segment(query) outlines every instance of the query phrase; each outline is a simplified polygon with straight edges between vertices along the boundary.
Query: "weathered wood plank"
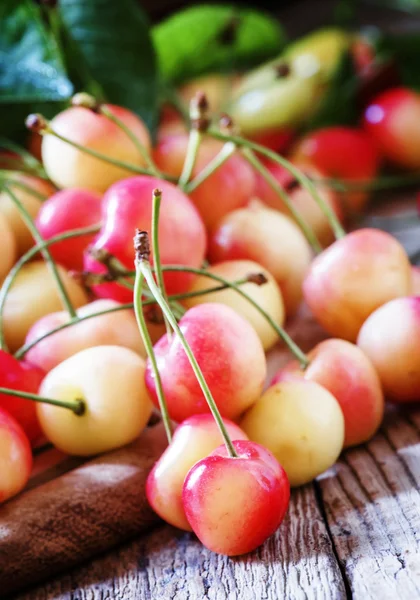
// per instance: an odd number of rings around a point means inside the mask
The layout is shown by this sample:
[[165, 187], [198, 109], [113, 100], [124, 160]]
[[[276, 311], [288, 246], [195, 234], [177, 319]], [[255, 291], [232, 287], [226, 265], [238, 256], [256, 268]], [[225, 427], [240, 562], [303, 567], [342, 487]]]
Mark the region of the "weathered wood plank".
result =
[[389, 414], [382, 430], [372, 441], [363, 447], [346, 452], [335, 468], [319, 479], [319, 485], [329, 526], [338, 556], [355, 599], [412, 600], [420, 597], [420, 412], [417, 407], [416, 411]]
[[279, 600], [284, 598], [290, 600], [343, 600], [347, 597], [340, 570], [311, 485], [294, 492], [288, 515], [278, 532], [259, 549], [246, 557], [231, 559], [213, 554], [205, 549], [192, 534], [184, 533], [167, 526], [163, 526], [142, 539], [124, 547], [74, 572], [59, 578], [31, 592], [19, 596], [17, 600], [46, 600], [57, 599], [100, 600], [108, 598], [114, 600], [140, 599], [145, 600]]

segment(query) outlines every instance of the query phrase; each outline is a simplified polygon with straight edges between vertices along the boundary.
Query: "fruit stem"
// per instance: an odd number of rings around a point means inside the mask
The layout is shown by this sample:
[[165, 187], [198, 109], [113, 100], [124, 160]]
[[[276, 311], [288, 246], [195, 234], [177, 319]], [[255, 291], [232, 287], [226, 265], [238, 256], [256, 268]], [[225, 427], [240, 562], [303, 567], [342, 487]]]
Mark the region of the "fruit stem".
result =
[[[76, 313], [58, 270], [56, 263], [55, 263], [47, 246], [40, 251], [52, 275], [55, 280], [58, 292], [64, 307], [68, 312], [71, 318], [75, 317]], [[37, 243], [42, 244], [44, 241], [28, 211], [8, 186], [5, 186], [5, 190], [8, 195], [17, 208], [23, 220]]]
[[[33, 347], [46, 338], [61, 330], [74, 325], [85, 320], [106, 314], [116, 312], [121, 310], [134, 309], [134, 303], [126, 303], [99, 312], [77, 317], [76, 319], [71, 319], [67, 322], [60, 325], [48, 331], [38, 338], [24, 345], [15, 352], [15, 358], [20, 359]], [[190, 292], [175, 294], [169, 297], [170, 300], [177, 300], [204, 295], [213, 292], [225, 289], [230, 287], [230, 283], [229, 285], [221, 285], [193, 292]], [[143, 306], [146, 306], [156, 304], [155, 298], [150, 298], [150, 299], [143, 301]], [[240, 285], [249, 282], [249, 277], [236, 280], [235, 284]], [[38, 250], [36, 247], [35, 250], [31, 255], [35, 254]], [[26, 253], [25, 257], [30, 253]], [[47, 241], [51, 242], [52, 240]]]
[[238, 457], [225, 425], [202, 372], [192, 351], [177, 322], [155, 282], [149, 261], [149, 248], [147, 232], [137, 230], [135, 239], [136, 255], [136, 261], [138, 272], [143, 274], [150, 290], [154, 296], [162, 311], [166, 315], [186, 354], [211, 412], [219, 428], [228, 452], [231, 457]]
[[300, 348], [292, 339], [283, 327], [279, 326], [272, 318], [253, 298], [234, 283], [227, 280], [220, 276], [205, 270], [192, 267], [173, 265], [167, 265], [163, 266], [163, 271], [179, 271], [188, 272], [204, 276], [212, 279], [234, 290], [256, 308], [276, 332], [299, 362], [302, 368], [306, 369], [309, 364], [309, 360]]
[[132, 142], [135, 147], [141, 155], [150, 171], [154, 176], [161, 177], [161, 173], [157, 168], [152, 159], [150, 154], [145, 147], [140, 141], [136, 135], [125, 125], [125, 123], [111, 112], [106, 105], [100, 104], [99, 112], [111, 121], [124, 132], [127, 136]]
[[232, 156], [236, 149], [236, 145], [228, 141], [222, 148], [218, 154], [214, 157], [212, 161], [205, 166], [194, 179], [185, 185], [184, 189], [185, 193], [189, 194], [193, 191], [200, 185], [210, 176]]
[[[41, 131], [41, 135], [52, 135], [58, 139], [91, 156], [125, 170], [138, 174], [145, 175], [153, 175], [153, 173], [148, 169], [109, 157], [90, 148], [88, 148], [69, 139], [56, 132], [48, 125], [45, 129]], [[159, 176], [163, 179], [176, 183], [177, 179], [169, 175], [162, 174]]]
[[[4, 322], [3, 315], [5, 302], [9, 291], [15, 279], [23, 265], [26, 263], [41, 250], [57, 242], [79, 236], [97, 232], [100, 228], [100, 225], [96, 225], [77, 229], [60, 234], [48, 240], [45, 240], [30, 249], [23, 255], [22, 255], [9, 272], [0, 289], [0, 349], [7, 351], [4, 334], [3, 324]], [[77, 322], [78, 318], [76, 314], [74, 322]]]
[[321, 252], [322, 248], [313, 230], [305, 221], [295, 207], [289, 196], [270, 172], [262, 163], [250, 148], [245, 148], [241, 151], [244, 157], [255, 169], [263, 178], [267, 183], [277, 194], [290, 212], [301, 229], [312, 248], [316, 254]]
[[1, 183], [5, 183], [8, 185], [19, 188], [29, 193], [35, 197], [42, 202], [46, 200], [47, 196], [41, 193], [33, 188], [29, 185], [15, 179], [12, 177], [20, 173], [19, 171], [0, 170], [0, 179]]
[[355, 180], [347, 181], [331, 178], [324, 178], [313, 180], [315, 185], [324, 185], [340, 192], [363, 191], [378, 191], [415, 185], [419, 184], [420, 180], [420, 172], [403, 175], [395, 175], [379, 177], [373, 180]]
[[156, 357], [148, 330], [143, 311], [143, 304], [142, 300], [144, 275], [139, 268], [137, 274], [135, 281], [134, 294], [134, 308], [137, 322], [145, 348], [151, 364], [156, 387], [159, 406], [168, 442], [170, 445], [172, 438], [172, 433], [171, 422], [164, 393], [161, 379]]
[[241, 147], [245, 147], [265, 156], [283, 167], [293, 175], [296, 179], [312, 196], [326, 217], [337, 239], [343, 238], [346, 234], [335, 214], [330, 207], [319, 194], [313, 182], [302, 172], [289, 161], [275, 152], [261, 145], [241, 137], [232, 135], [225, 134], [215, 129], [209, 129], [208, 134], [216, 139], [223, 141], [230, 141]]
[[48, 177], [40, 161], [32, 154], [27, 150], [19, 145], [3, 137], [0, 137], [0, 146], [5, 149], [14, 152], [20, 156], [25, 166], [29, 167], [33, 171], [41, 178], [48, 179]]
[[199, 148], [202, 138], [202, 132], [194, 128], [190, 130], [188, 142], [187, 150], [184, 163], [182, 172], [178, 181], [178, 186], [185, 191], [186, 190], [186, 186], [192, 174], [193, 169], [195, 165]]
[[39, 396], [39, 395], [27, 392], [14, 390], [3, 387], [0, 387], [0, 394], [4, 394], [12, 396], [26, 399], [41, 403], [49, 404], [60, 407], [65, 408], [72, 411], [76, 416], [82, 416], [86, 411], [86, 405], [84, 401], [80, 399], [77, 399], [73, 401], [69, 400], [65, 401]]
[[[154, 189], [153, 192], [152, 215], [151, 230], [152, 228], [152, 249], [155, 271], [158, 285], [165, 300], [167, 303], [167, 296], [163, 276], [160, 254], [159, 237], [159, 230], [158, 226], [159, 222], [160, 209], [162, 197], [162, 191], [158, 189]], [[171, 327], [165, 315], [164, 316], [165, 328], [169, 339], [171, 339]]]

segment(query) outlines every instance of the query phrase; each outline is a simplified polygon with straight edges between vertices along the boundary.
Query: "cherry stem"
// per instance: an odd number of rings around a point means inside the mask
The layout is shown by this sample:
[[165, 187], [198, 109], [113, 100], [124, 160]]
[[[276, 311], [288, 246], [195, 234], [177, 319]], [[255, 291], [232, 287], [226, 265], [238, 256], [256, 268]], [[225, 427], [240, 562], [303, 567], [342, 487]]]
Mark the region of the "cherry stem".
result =
[[270, 172], [262, 163], [251, 149], [245, 147], [242, 152], [244, 157], [260, 174], [267, 183], [277, 194], [290, 212], [301, 229], [312, 248], [316, 254], [321, 252], [322, 248], [312, 228], [308, 225], [294, 205], [286, 191], [281, 186], [275, 178]]
[[28, 166], [31, 170], [35, 171], [38, 176], [42, 178], [49, 179], [40, 161], [32, 154], [27, 150], [19, 145], [5, 138], [0, 137], [0, 146], [17, 154], [21, 157], [23, 162], [25, 166]]
[[73, 401], [69, 400], [65, 401], [39, 396], [39, 395], [27, 392], [9, 389], [4, 387], [0, 387], [0, 394], [3, 394], [26, 399], [41, 403], [43, 403], [65, 408], [72, 411], [76, 416], [82, 416], [86, 411], [86, 405], [84, 401], [80, 399], [76, 399]]
[[[40, 250], [43, 257], [56, 283], [57, 289], [63, 305], [73, 319], [76, 315], [76, 313], [58, 270], [56, 263], [55, 263], [47, 246]], [[7, 185], [5, 189], [7, 193], [19, 211], [22, 219], [25, 223], [37, 243], [42, 245], [44, 241], [28, 211], [23, 204], [11, 190]]]
[[[137, 174], [148, 175], [155, 175], [150, 170], [136, 165], [115, 159], [79, 144], [67, 138], [56, 132], [48, 126], [42, 133], [42, 135], [52, 135], [58, 139], [87, 154], [93, 157], [118, 167]], [[161, 174], [160, 178], [176, 183], [177, 179], [169, 175]]]
[[29, 193], [35, 197], [42, 202], [46, 200], [47, 196], [36, 190], [29, 185], [22, 182], [18, 180], [15, 180], [13, 176], [19, 174], [19, 171], [0, 170], [0, 179], [2, 183], [6, 183], [7, 185], [19, 188]]
[[185, 190], [188, 183], [192, 174], [196, 161], [200, 144], [203, 136], [202, 132], [196, 128], [192, 128], [189, 134], [188, 145], [182, 172], [178, 181], [178, 185], [181, 189]]
[[416, 185], [420, 183], [420, 172], [403, 175], [382, 176], [372, 180], [343, 180], [331, 178], [322, 178], [317, 180], [313, 180], [315, 184], [324, 185], [340, 192], [363, 191], [377, 191]]
[[135, 147], [141, 155], [151, 173], [160, 178], [161, 174], [154, 163], [149, 153], [146, 148], [141, 142], [138, 138], [125, 124], [122, 120], [117, 117], [109, 110], [107, 106], [102, 104], [99, 109], [99, 112], [111, 121], [124, 132], [127, 136], [132, 142]]
[[245, 147], [265, 156], [283, 167], [293, 175], [296, 179], [312, 196], [327, 219], [335, 235], [336, 239], [340, 239], [346, 235], [345, 231], [341, 225], [334, 212], [321, 196], [320, 196], [312, 180], [297, 168], [289, 161], [275, 152], [259, 144], [238, 136], [228, 135], [214, 129], [209, 129], [208, 134], [214, 138], [223, 141], [230, 141], [241, 147]]
[[[167, 296], [163, 276], [160, 254], [159, 235], [159, 230], [158, 226], [159, 222], [160, 209], [162, 197], [162, 192], [158, 189], [154, 189], [153, 192], [152, 217], [151, 227], [152, 231], [152, 249], [155, 271], [158, 285], [165, 300], [167, 303]], [[170, 340], [171, 337], [171, 327], [165, 315], [164, 317], [166, 332]]]
[[[85, 320], [106, 314], [134, 308], [134, 303], [126, 303], [101, 311], [82, 316], [79, 316], [48, 331], [38, 338], [24, 345], [15, 352], [15, 358], [20, 359], [33, 347], [43, 340], [63, 329], [70, 327]], [[231, 284], [227, 285], [221, 285], [193, 292], [190, 292], [175, 294], [169, 297], [170, 300], [176, 300], [205, 295], [205, 294], [229, 288]], [[156, 300], [152, 298], [147, 300], [143, 301], [143, 306], [156, 304]], [[249, 277], [240, 279], [235, 282], [238, 286], [249, 282]], [[142, 293], [144, 294], [146, 290]]]
[[[3, 324], [4, 322], [3, 315], [6, 298], [12, 285], [22, 266], [26, 263], [41, 250], [50, 246], [57, 242], [79, 236], [97, 232], [100, 228], [100, 225], [96, 225], [77, 229], [63, 233], [47, 240], [45, 240], [28, 250], [15, 264], [9, 272], [0, 289], [0, 349], [7, 350], [5, 341]], [[80, 318], [76, 315], [73, 319], [75, 323]]]
[[222, 148], [219, 153], [215, 156], [211, 162], [206, 165], [194, 179], [185, 185], [184, 191], [188, 194], [195, 190], [199, 186], [232, 156], [236, 149], [236, 145], [228, 141]]
[[[237, 457], [237, 454], [209, 388], [203, 374], [191, 349], [170, 309], [155, 282], [148, 258], [138, 252], [137, 263], [138, 269], [138, 273], [142, 273], [147, 283], [150, 290], [154, 296], [162, 311], [166, 316], [179, 340], [187, 356], [211, 412], [219, 428], [228, 452], [231, 457]], [[146, 236], [146, 232], [141, 232]]]
[[143, 273], [139, 270], [136, 277], [134, 291], [134, 308], [137, 322], [145, 348], [151, 364], [156, 387], [159, 406], [168, 442], [170, 445], [172, 438], [172, 431], [171, 422], [166, 401], [164, 394], [162, 383], [156, 357], [151, 339], [148, 331], [146, 322], [144, 317], [142, 297], [143, 293], [143, 284], [144, 278]]

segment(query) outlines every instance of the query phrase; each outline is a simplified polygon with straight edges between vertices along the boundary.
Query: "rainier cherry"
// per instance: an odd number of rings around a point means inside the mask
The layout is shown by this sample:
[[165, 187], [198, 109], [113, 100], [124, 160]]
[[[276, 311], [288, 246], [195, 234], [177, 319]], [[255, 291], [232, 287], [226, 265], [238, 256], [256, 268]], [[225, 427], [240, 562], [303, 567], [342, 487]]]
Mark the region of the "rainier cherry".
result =
[[32, 467], [32, 456], [30, 444], [23, 430], [15, 419], [6, 411], [0, 408], [0, 503], [7, 500], [21, 491], [25, 486], [29, 478]]
[[[187, 196], [173, 184], [153, 177], [140, 176], [130, 178], [114, 184], [103, 197], [103, 226], [93, 245], [93, 251], [106, 251], [113, 255], [128, 269], [133, 269], [133, 233], [137, 227], [151, 232], [153, 196], [154, 189], [158, 188], [163, 192], [159, 222], [159, 242], [161, 264], [180, 264], [195, 267], [201, 266], [206, 252], [206, 235], [203, 223], [195, 207]], [[130, 302], [132, 298], [132, 290], [123, 287], [117, 283], [105, 283], [93, 287], [98, 296], [111, 298], [124, 302]], [[164, 277], [167, 293], [176, 293], [186, 291], [192, 283], [194, 276], [187, 273], [165, 272]], [[102, 273], [106, 271], [105, 267], [87, 252], [85, 256], [85, 268], [96, 273]]]
[[[371, 138], [364, 130], [343, 126], [334, 126], [310, 132], [299, 141], [293, 151], [293, 159], [299, 162], [312, 164], [328, 177], [350, 182], [355, 180], [369, 183], [375, 178], [379, 167], [379, 155]], [[350, 212], [361, 212], [369, 196], [366, 192], [353, 192], [345, 194], [343, 198], [346, 209]]]
[[[53, 131], [71, 141], [110, 157], [139, 167], [145, 165], [144, 158], [125, 132], [106, 116], [80, 106], [73, 106], [55, 116], [49, 125]], [[62, 188], [75, 187], [87, 188], [102, 193], [113, 183], [130, 175], [128, 171], [97, 158], [93, 157], [50, 134], [43, 136], [42, 149], [43, 162], [48, 175], [57, 186]], [[150, 151], [150, 136], [142, 120], [129, 110], [115, 105], [106, 105], [107, 109], [126, 126], [144, 147], [146, 151]]]
[[[182, 502], [182, 490], [185, 478], [188, 472], [195, 463], [208, 455], [222, 443], [221, 434], [212, 414], [199, 414], [188, 418], [176, 428], [172, 441], [155, 465], [147, 478], [146, 493], [148, 501], [157, 514], [167, 522], [181, 529], [190, 530], [191, 528], [186, 518]], [[224, 418], [224, 424], [229, 435], [232, 440], [248, 439], [245, 433], [234, 423]]]
[[411, 268], [412, 280], [412, 290], [411, 290], [413, 295], [420, 296], [420, 267], [418, 266], [414, 266], [414, 264]]
[[379, 150], [390, 162], [407, 169], [420, 169], [420, 130], [416, 125], [420, 119], [420, 95], [416, 92], [407, 88], [400, 87], [387, 90], [375, 98], [365, 110], [364, 121], [364, 127], [372, 137]]
[[318, 322], [331, 334], [355, 342], [360, 328], [369, 315], [377, 308], [391, 299], [409, 294], [412, 286], [410, 263], [403, 247], [394, 237], [387, 233], [376, 229], [361, 229], [346, 235], [320, 254], [312, 263], [303, 285], [304, 298]]
[[[207, 228], [213, 231], [221, 218], [233, 210], [246, 204], [254, 193], [255, 183], [255, 176], [252, 168], [243, 157], [238, 154], [234, 154], [210, 176], [193, 191], [189, 195], [197, 207]], [[164, 172], [177, 177], [181, 176], [188, 144], [188, 134], [169, 134], [161, 138], [154, 152], [154, 158], [159, 168]], [[211, 139], [205, 139], [201, 143], [193, 173], [195, 177], [218, 153], [223, 146], [221, 142]]]
[[[37, 394], [45, 373], [42, 369], [26, 361], [19, 361], [11, 355], [0, 349], [0, 387]], [[41, 431], [36, 413], [36, 406], [33, 401], [18, 397], [5, 394], [0, 394], [0, 407], [12, 415], [18, 422], [29, 439], [31, 443], [35, 443], [41, 436]]]
[[297, 361], [293, 361], [280, 370], [272, 381], [272, 385], [283, 380], [291, 375], [303, 377], [308, 380], [318, 383], [331, 392], [338, 402], [343, 412], [345, 425], [344, 448], [362, 443], [370, 439], [381, 425], [384, 409], [384, 399], [378, 374], [368, 357], [355, 345], [343, 340], [335, 339], [328, 339], [318, 344], [307, 356], [310, 362], [305, 371], [301, 370]]
[[[44, 316], [52, 312], [60, 310], [62, 306], [54, 278], [45, 262], [39, 260], [25, 264], [21, 269], [10, 289], [4, 306], [3, 323], [6, 342], [11, 351], [15, 351], [24, 343], [27, 333], [34, 323]], [[87, 296], [82, 288], [62, 267], [58, 266], [60, 276], [74, 306], [79, 307], [87, 303]]]
[[255, 405], [251, 407], [242, 420], [240, 425], [250, 439], [263, 445], [271, 451], [285, 469], [292, 486], [298, 486], [310, 481], [334, 464], [343, 448], [344, 432], [344, 418], [338, 402], [330, 392], [320, 385], [312, 381], [294, 378], [282, 381], [269, 388]]
[[[12, 183], [13, 179], [16, 183], [21, 183], [33, 189], [35, 192], [47, 197], [54, 193], [55, 189], [50, 183], [37, 177], [20, 173], [12, 173], [9, 187], [12, 192], [23, 205], [31, 217], [35, 218], [42, 206], [42, 200], [30, 192]], [[19, 256], [25, 253], [28, 249], [34, 245], [33, 237], [22, 218], [19, 210], [6, 191], [0, 192], [0, 213], [6, 218], [15, 238], [17, 247], [17, 252]]]
[[37, 411], [41, 426], [47, 438], [60, 450], [69, 454], [89, 456], [117, 448], [133, 441], [144, 430], [152, 411], [152, 405], [144, 383], [145, 364], [143, 359], [131, 350], [116, 346], [99, 346], [85, 349], [65, 360], [48, 373], [42, 383], [39, 394], [48, 398], [69, 401], [83, 401], [85, 410], [79, 416], [69, 409], [44, 403], [37, 403]]
[[220, 446], [209, 456], [196, 463], [186, 477], [183, 489], [183, 503], [186, 516], [194, 532], [203, 544], [212, 551], [231, 556], [244, 554], [255, 549], [277, 530], [283, 519], [288, 506], [290, 491], [289, 483], [285, 473], [272, 454], [261, 446], [249, 441], [234, 441], [233, 445], [238, 456], [234, 458], [228, 455], [225, 446]]
[[[123, 346], [145, 356], [145, 351], [142, 340], [137, 327], [134, 312], [128, 309], [96, 316], [60, 330], [40, 341], [27, 352], [26, 357], [31, 363], [38, 365], [47, 372], [66, 359], [80, 351], [93, 346], [110, 345]], [[25, 341], [26, 345], [36, 340], [55, 328], [69, 321], [69, 314], [65, 311], [60, 311], [45, 316], [35, 323], [29, 331]], [[76, 310], [78, 318], [119, 307], [119, 303], [109, 299], [98, 299]]]
[[371, 360], [379, 375], [386, 397], [397, 402], [412, 402], [420, 400], [420, 296], [415, 296], [398, 298], [385, 304], [372, 313], [362, 326], [358, 336], [357, 343]]
[[237, 259], [247, 259], [254, 260], [262, 265], [273, 275], [281, 289], [287, 315], [291, 317], [295, 313], [302, 299], [302, 283], [312, 258], [312, 253], [310, 247], [303, 234], [290, 218], [265, 206], [254, 199], [247, 207], [231, 212], [222, 219], [212, 237], [210, 243], [210, 258], [212, 262], [216, 262]]
[[0, 284], [7, 275], [14, 263], [15, 263], [17, 251], [15, 237], [11, 228], [6, 218], [0, 213]]
[[[192, 350], [222, 416], [233, 419], [237, 418], [258, 399], [261, 393], [266, 375], [266, 361], [262, 345], [253, 327], [232, 309], [221, 304], [202, 304], [187, 311], [178, 324]], [[169, 337], [165, 335], [153, 346], [156, 358], [169, 413], [172, 419], [179, 422], [195, 414], [210, 412], [207, 403], [184, 350], [177, 336]], [[155, 380], [149, 359], [146, 371], [146, 384], [154, 403], [158, 405]]]
[[[50, 197], [41, 207], [36, 220], [36, 224], [42, 237], [47, 240], [64, 232], [97, 224], [101, 221], [101, 196], [92, 191], [74, 188], [60, 191]], [[52, 244], [49, 248], [53, 258], [67, 269], [81, 271], [83, 267], [83, 252], [93, 240], [95, 234], [87, 234]]]
[[[335, 239], [329, 221], [309, 191], [302, 187], [292, 174], [280, 165], [272, 162], [264, 162], [266, 167], [288, 194], [295, 208], [300, 214], [305, 223], [311, 227], [320, 243], [324, 246], [328, 245]], [[262, 176], [258, 173], [255, 195], [267, 205], [288, 215], [292, 216], [277, 193], [272, 189]], [[336, 194], [331, 190], [325, 187], [318, 186], [317, 191], [322, 198], [330, 207], [340, 220], [342, 217], [342, 211]], [[307, 176], [317, 180], [325, 178], [325, 174], [311, 165], [306, 164], [302, 165], [296, 164], [295, 166], [304, 172]]]
[[[230, 282], [244, 278], [252, 274], [262, 274], [267, 281], [261, 285], [251, 282], [240, 285], [240, 289], [244, 292], [262, 308], [264, 309], [277, 325], [282, 326], [284, 322], [284, 307], [281, 293], [272, 275], [258, 263], [248, 260], [233, 260], [216, 263], [206, 270], [210, 273], [222, 277]], [[221, 290], [191, 297], [185, 300], [184, 304], [189, 307], [211, 302], [227, 305], [244, 318], [253, 326], [259, 337], [266, 351], [279, 341], [278, 334], [259, 311], [245, 298], [239, 295], [237, 291], [231, 288]], [[196, 292], [218, 286], [217, 282], [202, 274], [193, 283], [191, 291]]]

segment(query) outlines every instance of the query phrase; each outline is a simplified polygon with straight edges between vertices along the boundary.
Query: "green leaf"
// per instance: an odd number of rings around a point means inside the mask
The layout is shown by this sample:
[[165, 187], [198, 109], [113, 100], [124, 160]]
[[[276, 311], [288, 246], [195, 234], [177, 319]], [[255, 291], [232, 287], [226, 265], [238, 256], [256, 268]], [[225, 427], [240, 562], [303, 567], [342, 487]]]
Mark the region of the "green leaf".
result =
[[124, 106], [132, 110], [145, 120], [150, 129], [154, 129], [157, 118], [157, 101], [158, 87], [155, 54], [149, 31], [148, 21], [138, 2], [131, 0], [60, 0], [59, 7], [63, 23], [74, 44], [72, 54], [76, 52], [79, 62], [79, 71], [88, 89], [92, 90], [92, 83], [100, 90], [107, 101]]
[[279, 23], [267, 14], [254, 9], [241, 8], [224, 5], [200, 5], [187, 8], [177, 13], [153, 28], [153, 37], [161, 73], [166, 80], [176, 83], [211, 71], [228, 71], [250, 67], [276, 55], [281, 51], [285, 43], [285, 36]]
[[42, 21], [39, 7], [30, 0], [0, 0], [0, 23], [1, 27], [0, 46], [0, 103], [39, 102], [59, 101], [72, 95], [73, 87], [66, 75], [61, 64], [54, 39], [44, 26]]

